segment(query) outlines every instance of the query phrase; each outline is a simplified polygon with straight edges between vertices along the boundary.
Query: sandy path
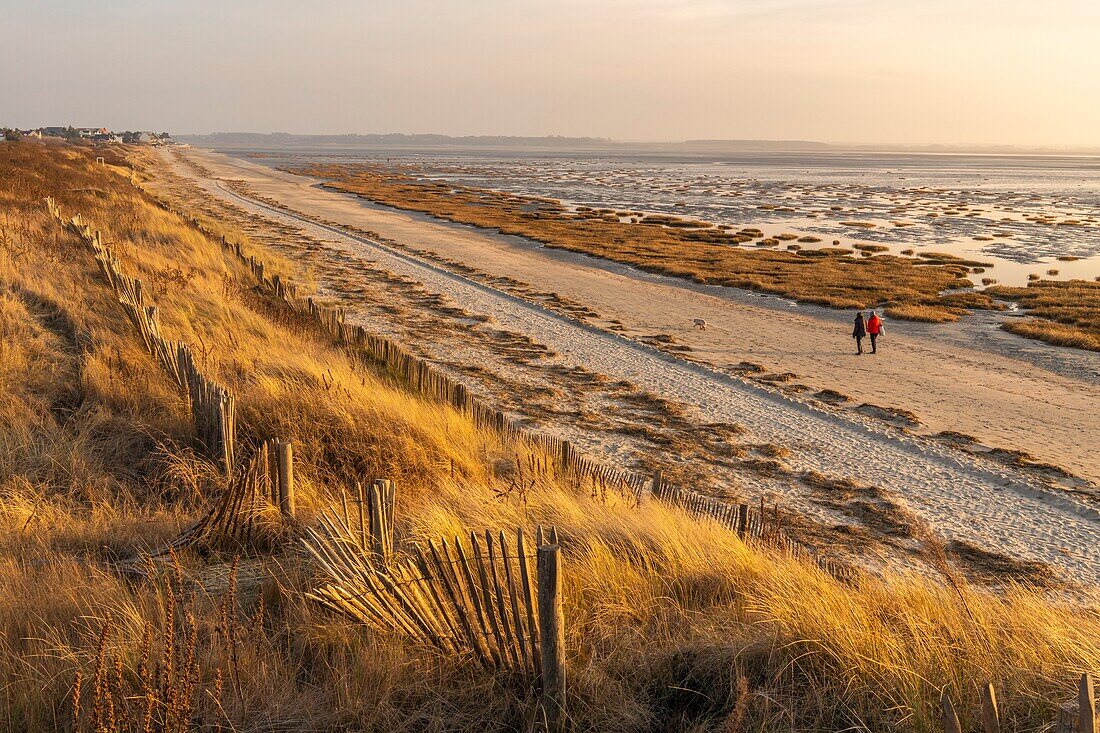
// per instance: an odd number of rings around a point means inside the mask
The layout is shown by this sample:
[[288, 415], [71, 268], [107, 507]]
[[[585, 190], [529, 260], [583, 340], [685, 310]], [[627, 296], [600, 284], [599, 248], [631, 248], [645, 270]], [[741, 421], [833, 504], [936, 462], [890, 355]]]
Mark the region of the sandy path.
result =
[[[410, 255], [331, 227], [319, 225], [238, 195], [206, 180], [203, 187], [224, 199], [276, 221], [300, 227], [310, 234], [377, 262], [393, 272], [412, 277], [474, 312], [490, 315], [503, 326], [527, 334], [558, 352], [562, 357], [615, 378], [625, 379], [694, 407], [705, 420], [739, 422], [760, 440], [786, 444], [795, 450], [789, 462], [795, 469], [850, 476], [880, 487], [898, 497], [946, 538], [962, 539], [983, 547], [1064, 567], [1080, 579], [1100, 582], [1100, 515], [1085, 501], [1051, 489], [1009, 468], [1000, 469], [918, 436], [911, 436], [844, 414], [831, 413], [700, 366], [681, 361], [612, 333], [576, 323], [520, 299], [466, 279]], [[289, 191], [282, 185], [258, 192], [324, 217], [355, 203], [341, 196], [299, 185]], [[311, 202], [331, 198], [334, 202], [319, 212]], [[296, 190], [310, 192], [306, 201], [287, 196]], [[262, 179], [269, 176], [265, 168], [252, 173]], [[409, 242], [424, 245], [419, 237]]]

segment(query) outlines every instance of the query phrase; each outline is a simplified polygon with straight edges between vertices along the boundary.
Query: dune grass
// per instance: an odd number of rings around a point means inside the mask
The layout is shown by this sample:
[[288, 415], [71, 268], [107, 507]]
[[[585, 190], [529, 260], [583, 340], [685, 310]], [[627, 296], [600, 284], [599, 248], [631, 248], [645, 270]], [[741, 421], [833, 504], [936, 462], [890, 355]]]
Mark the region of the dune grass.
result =
[[411, 396], [392, 376], [355, 366], [344, 353], [252, 292], [244, 271], [186, 223], [156, 206], [115, 169], [95, 165], [93, 151], [24, 141], [0, 147], [0, 210], [20, 225], [17, 246], [0, 253], [0, 562], [0, 729], [21, 731], [188, 730], [534, 731], [534, 703], [518, 680], [487, 674], [470, 658], [447, 657], [350, 623], [303, 599], [318, 576], [294, 545], [293, 528], [265, 524], [268, 552], [194, 551], [124, 572], [125, 562], [177, 534], [222, 487], [217, 471], [196, 455], [186, 407], [140, 345], [86, 251], [48, 220], [40, 199], [49, 194], [102, 229], [129, 270], [148, 276], [174, 267], [193, 275], [156, 296], [166, 334], [195, 344], [208, 370], [237, 394], [242, 444], [275, 435], [294, 440], [301, 523], [355, 480], [388, 477], [397, 481], [397, 540], [409, 543], [472, 529], [555, 523], [562, 538], [571, 713], [574, 731], [840, 730], [935, 730], [940, 687], [952, 689], [966, 726], [978, 720], [977, 681], [995, 680], [1007, 729], [1034, 729], [1052, 719], [1057, 702], [1072, 696], [1077, 673], [1100, 666], [1099, 596], [1073, 602], [1011, 583], [997, 592], [908, 574], [844, 585], [801, 561], [744, 545], [725, 529], [650, 502], [639, 509], [614, 497], [598, 498], [537, 472], [523, 488], [513, 479], [523, 451], [449, 408]]

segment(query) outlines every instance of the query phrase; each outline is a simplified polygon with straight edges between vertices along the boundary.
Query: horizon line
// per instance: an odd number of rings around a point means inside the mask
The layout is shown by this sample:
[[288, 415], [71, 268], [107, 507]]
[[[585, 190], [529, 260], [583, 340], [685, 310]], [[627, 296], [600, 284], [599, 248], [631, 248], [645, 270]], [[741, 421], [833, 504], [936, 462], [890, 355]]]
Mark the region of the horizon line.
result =
[[174, 133], [173, 138], [213, 138], [221, 136], [240, 136], [306, 138], [440, 138], [446, 140], [470, 140], [489, 139], [533, 141], [581, 142], [620, 146], [748, 145], [765, 146], [802, 146], [840, 150], [852, 150], [888, 152], [937, 152], [987, 154], [1026, 154], [1030, 153], [1095, 155], [1100, 153], [1100, 144], [1052, 145], [1020, 143], [944, 143], [825, 141], [790, 138], [690, 138], [678, 140], [666, 139], [620, 139], [601, 136], [548, 134], [542, 135], [490, 134], [485, 133], [457, 135], [431, 132], [357, 132], [335, 133], [329, 132], [307, 133], [239, 131], [217, 131], [206, 133]]

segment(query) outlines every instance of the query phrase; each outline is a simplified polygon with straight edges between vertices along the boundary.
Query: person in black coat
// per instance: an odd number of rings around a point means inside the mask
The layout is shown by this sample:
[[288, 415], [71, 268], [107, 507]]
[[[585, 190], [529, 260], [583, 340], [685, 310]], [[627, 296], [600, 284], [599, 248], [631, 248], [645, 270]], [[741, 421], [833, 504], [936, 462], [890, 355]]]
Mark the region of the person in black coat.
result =
[[856, 314], [854, 326], [853, 336], [856, 341], [857, 347], [857, 355], [862, 355], [862, 340], [867, 333], [862, 312]]

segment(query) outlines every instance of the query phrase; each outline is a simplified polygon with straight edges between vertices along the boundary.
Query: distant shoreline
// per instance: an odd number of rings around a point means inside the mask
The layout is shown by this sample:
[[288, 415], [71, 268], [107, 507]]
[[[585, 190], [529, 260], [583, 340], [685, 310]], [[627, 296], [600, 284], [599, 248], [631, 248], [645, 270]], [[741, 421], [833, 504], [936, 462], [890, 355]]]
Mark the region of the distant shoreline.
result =
[[240, 147], [262, 149], [330, 148], [337, 147], [402, 151], [459, 149], [464, 150], [510, 150], [602, 153], [606, 154], [711, 155], [753, 153], [813, 153], [999, 157], [1087, 158], [1100, 158], [1100, 147], [1064, 148], [1041, 148], [1022, 146], [841, 144], [794, 140], [695, 140], [664, 142], [617, 141], [605, 138], [548, 136], [536, 137], [512, 136], [453, 136], [429, 134], [297, 135], [282, 133], [214, 133], [199, 135], [176, 135], [176, 141], [218, 149]]

